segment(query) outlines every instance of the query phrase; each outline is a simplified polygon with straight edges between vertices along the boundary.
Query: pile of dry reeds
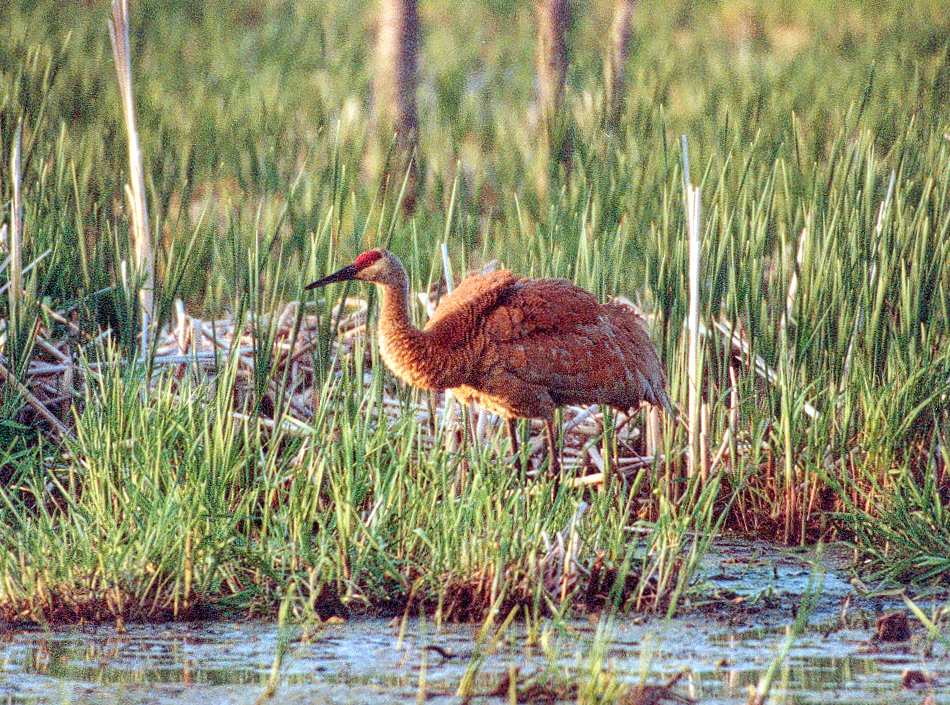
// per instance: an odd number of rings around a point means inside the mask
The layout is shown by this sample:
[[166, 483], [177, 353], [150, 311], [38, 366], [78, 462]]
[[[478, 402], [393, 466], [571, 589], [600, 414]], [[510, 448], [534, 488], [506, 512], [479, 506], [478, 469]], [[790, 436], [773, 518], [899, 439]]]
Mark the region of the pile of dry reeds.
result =
[[[80, 330], [62, 315], [49, 311], [61, 325], [56, 335], [41, 329], [35, 335], [36, 346], [22, 385], [10, 378], [20, 391], [23, 401], [18, 420], [28, 425], [42, 424], [58, 438], [69, 436], [74, 407], [78, 411], [85, 396], [81, 387], [106, 366], [137, 364], [149, 369], [154, 384], [188, 376], [213, 384], [218, 371], [231, 360], [237, 365], [234, 413], [236, 419], [245, 419], [243, 399], [249, 398], [258, 375], [255, 368], [262, 337], [255, 331], [272, 330], [273, 348], [264, 356], [270, 366], [267, 388], [258, 394], [259, 424], [273, 429], [278, 422], [286, 433], [310, 434], [311, 422], [324, 396], [320, 380], [329, 377], [316, 372], [317, 352], [326, 319], [295, 300], [285, 305], [273, 320], [247, 316], [240, 323], [230, 318], [204, 320], [189, 316], [179, 301], [172, 321], [159, 332], [151, 360], [123, 360], [105, 352], [115, 347], [110, 329], [84, 342], [101, 352], [93, 362], [74, 354], [82, 342]], [[613, 471], [624, 479], [656, 460], [643, 452], [644, 440], [634, 417], [593, 407], [569, 406], [563, 412], [564, 464], [579, 485], [599, 484]], [[420, 394], [410, 403], [419, 425], [423, 448], [442, 442], [456, 448], [473, 439], [478, 444], [501, 442], [503, 426], [498, 417], [483, 410], [462, 408], [449, 394]], [[340, 376], [355, 354], [364, 355], [364, 384], [372, 383], [373, 359], [368, 339], [368, 301], [352, 296], [346, 300], [331, 345], [329, 378]], [[406, 410], [406, 402], [399, 398], [397, 381], [385, 374], [382, 423], [395, 424]], [[541, 423], [532, 423], [532, 439], [528, 451], [534, 474], [540, 469], [545, 457]], [[606, 459], [603, 443], [605, 423], [612, 424], [617, 453], [613, 461]], [[427, 294], [419, 294], [431, 311], [435, 306]]]

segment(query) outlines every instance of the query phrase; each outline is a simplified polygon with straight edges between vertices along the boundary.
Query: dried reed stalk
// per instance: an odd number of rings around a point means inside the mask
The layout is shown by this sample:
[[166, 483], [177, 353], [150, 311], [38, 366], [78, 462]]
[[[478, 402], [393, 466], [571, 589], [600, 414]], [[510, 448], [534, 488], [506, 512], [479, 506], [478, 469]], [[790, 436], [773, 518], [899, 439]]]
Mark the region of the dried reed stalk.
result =
[[9, 265], [10, 269], [9, 282], [9, 312], [11, 328], [17, 327], [21, 321], [19, 307], [22, 294], [22, 256], [23, 212], [21, 192], [21, 154], [22, 122], [19, 122], [14, 135], [10, 161], [10, 175], [12, 186], [12, 192], [9, 235]]
[[148, 337], [149, 323], [153, 308], [154, 278], [154, 258], [145, 196], [144, 173], [139, 137], [136, 125], [132, 83], [131, 58], [129, 41], [128, 0], [113, 0], [112, 16], [108, 24], [123, 112], [127, 132], [130, 180], [126, 188], [126, 196], [131, 216], [132, 245], [135, 259], [135, 275], [139, 289], [139, 301], [141, 313], [141, 349], [144, 356], [148, 348]]
[[[454, 288], [454, 277], [448, 252], [447, 242], [442, 242], [440, 249], [440, 253], [442, 258], [443, 270], [443, 274], [446, 285], [446, 294], [451, 293]], [[455, 399], [450, 389], [444, 392], [444, 404], [443, 425], [447, 430], [453, 427], [454, 414], [453, 412]], [[450, 451], [455, 449], [451, 447], [454, 440], [454, 434], [449, 433], [446, 438], [446, 446]], [[435, 306], [429, 313], [430, 317], [435, 313]]]
[[[688, 328], [689, 333], [688, 356], [688, 418], [689, 456], [688, 475], [693, 478], [700, 471], [705, 473], [707, 466], [702, 460], [706, 455], [702, 442], [700, 411], [701, 401], [700, 334], [700, 221], [701, 199], [700, 191], [689, 182], [688, 152], [685, 134], [682, 139], [689, 258], [688, 271], [689, 295]], [[702, 480], [707, 480], [704, 473]]]

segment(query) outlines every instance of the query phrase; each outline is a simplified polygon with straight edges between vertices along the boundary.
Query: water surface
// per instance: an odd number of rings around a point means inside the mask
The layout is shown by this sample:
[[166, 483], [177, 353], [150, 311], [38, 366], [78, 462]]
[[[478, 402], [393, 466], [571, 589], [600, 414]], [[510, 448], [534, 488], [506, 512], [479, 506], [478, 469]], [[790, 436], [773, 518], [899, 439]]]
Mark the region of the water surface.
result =
[[[254, 703], [266, 685], [280, 638], [290, 639], [274, 703], [385, 704], [417, 702], [421, 689], [428, 703], [460, 702], [453, 694], [467, 669], [479, 663], [475, 691], [490, 692], [512, 665], [527, 676], [556, 672], [565, 678], [586, 671], [598, 630], [598, 621], [580, 619], [549, 627], [543, 639], [530, 639], [523, 626], [512, 626], [502, 644], [477, 646], [475, 625], [450, 625], [437, 629], [430, 621], [365, 619], [321, 627], [306, 636], [265, 622], [226, 622], [129, 626], [124, 634], [104, 626], [49, 632], [30, 630], [7, 632], [0, 643], [0, 702], [34, 705], [112, 703], [116, 705]], [[702, 594], [711, 596], [674, 619], [627, 617], [611, 623], [604, 647], [607, 665], [625, 682], [640, 683], [642, 673], [649, 670], [648, 683], [659, 683], [684, 671], [675, 692], [705, 704], [742, 704], [772, 660], [807, 590], [818, 582], [823, 588], [806, 630], [795, 642], [773, 686], [772, 703], [920, 704], [929, 696], [933, 705], [950, 704], [950, 659], [942, 642], [929, 645], [919, 624], [911, 642], [893, 645], [873, 644], [874, 620], [881, 611], [901, 605], [893, 599], [867, 598], [855, 592], [833, 551], [817, 561], [811, 553], [780, 550], [758, 542], [722, 542], [704, 563]], [[900, 683], [906, 670], [919, 670], [936, 682], [923, 688], [907, 689]], [[499, 698], [482, 698], [482, 702], [505, 702]]]

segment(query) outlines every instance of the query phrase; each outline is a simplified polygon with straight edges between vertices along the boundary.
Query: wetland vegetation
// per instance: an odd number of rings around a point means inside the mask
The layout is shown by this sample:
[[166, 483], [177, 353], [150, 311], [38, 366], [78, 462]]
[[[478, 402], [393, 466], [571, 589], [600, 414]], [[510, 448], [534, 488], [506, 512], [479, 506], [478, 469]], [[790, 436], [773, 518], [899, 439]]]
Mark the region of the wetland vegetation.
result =
[[[140, 278], [135, 262], [128, 148], [107, 28], [108, 3], [10, 1], [0, 6], [0, 135], [3, 217], [3, 396], [0, 411], [0, 621], [39, 624], [258, 616], [315, 625], [333, 617], [415, 615], [498, 624], [596, 612], [673, 612], [712, 599], [698, 569], [713, 539], [725, 531], [794, 546], [844, 540], [865, 589], [909, 589], [920, 595], [945, 588], [950, 575], [950, 17], [941, 1], [886, 2], [645, 1], [636, 7], [622, 100], [606, 99], [604, 68], [612, 3], [574, 2], [563, 100], [556, 120], [536, 106], [535, 17], [529, 3], [489, 0], [465, 5], [437, 0], [420, 7], [417, 159], [412, 170], [373, 171], [367, 153], [393, 154], [371, 114], [374, 3], [210, 2], [134, 3], [131, 16], [132, 77], [155, 267], [154, 318], [141, 351]], [[368, 248], [386, 245], [406, 262], [414, 292], [437, 294], [445, 279], [497, 260], [520, 274], [567, 277], [601, 297], [623, 296], [644, 311], [682, 419], [564, 411], [572, 474], [593, 480], [563, 485], [552, 502], [548, 479], [521, 477], [508, 457], [504, 430], [485, 417], [393, 383], [367, 330], [375, 316], [374, 296], [341, 286], [308, 298], [301, 287]], [[702, 400], [691, 466], [687, 418], [688, 235], [685, 185], [701, 191], [700, 350]], [[413, 313], [425, 321], [425, 295]]]

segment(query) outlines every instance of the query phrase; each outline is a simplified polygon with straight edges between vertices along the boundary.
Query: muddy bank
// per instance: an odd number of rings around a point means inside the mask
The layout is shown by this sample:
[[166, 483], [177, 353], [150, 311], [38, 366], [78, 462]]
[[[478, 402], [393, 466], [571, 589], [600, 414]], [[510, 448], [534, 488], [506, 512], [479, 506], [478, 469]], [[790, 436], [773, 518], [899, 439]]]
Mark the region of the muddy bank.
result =
[[[950, 665], [945, 642], [929, 640], [920, 624], [910, 619], [911, 639], [892, 642], [875, 641], [878, 615], [904, 606], [893, 597], [875, 598], [859, 595], [841, 567], [845, 556], [835, 548], [817, 560], [813, 552], [780, 550], [763, 543], [720, 541], [703, 566], [701, 596], [675, 619], [622, 618], [607, 626], [589, 619], [545, 624], [538, 628], [513, 624], [496, 644], [478, 643], [479, 625], [449, 625], [438, 629], [429, 621], [362, 620], [323, 626], [306, 634], [297, 629], [283, 633], [272, 623], [232, 622], [131, 626], [123, 634], [108, 626], [52, 632], [30, 630], [7, 632], [0, 647], [0, 697], [9, 703], [43, 705], [54, 703], [253, 703], [263, 691], [281, 638], [290, 639], [275, 703], [414, 703], [422, 690], [428, 703], [460, 702], [454, 694], [467, 674], [474, 675], [474, 692], [490, 693], [514, 666], [524, 679], [553, 679], [568, 683], [584, 680], [594, 658], [613, 670], [619, 682], [635, 686], [648, 671], [647, 683], [661, 683], [682, 673], [674, 689], [677, 696], [709, 704], [743, 703], [771, 663], [809, 588], [822, 585], [803, 634], [797, 638], [775, 680], [772, 703], [923, 703], [950, 703]], [[484, 702], [506, 702], [500, 696]]]

